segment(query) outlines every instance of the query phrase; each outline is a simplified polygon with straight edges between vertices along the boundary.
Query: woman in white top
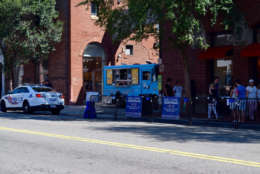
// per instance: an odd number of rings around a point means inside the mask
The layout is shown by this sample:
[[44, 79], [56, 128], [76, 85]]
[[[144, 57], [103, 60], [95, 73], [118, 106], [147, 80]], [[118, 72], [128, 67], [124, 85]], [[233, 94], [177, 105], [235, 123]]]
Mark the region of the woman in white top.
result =
[[255, 114], [257, 107], [257, 89], [255, 85], [254, 87], [254, 81], [255, 80], [251, 79], [249, 81], [249, 87], [248, 85], [246, 89], [247, 91], [248, 107], [249, 114], [249, 118], [250, 120], [254, 120], [255, 116]]
[[174, 93], [174, 97], [181, 98], [182, 96], [182, 92], [183, 88], [180, 84], [179, 81], [176, 81], [176, 83], [174, 87], [173, 88]]

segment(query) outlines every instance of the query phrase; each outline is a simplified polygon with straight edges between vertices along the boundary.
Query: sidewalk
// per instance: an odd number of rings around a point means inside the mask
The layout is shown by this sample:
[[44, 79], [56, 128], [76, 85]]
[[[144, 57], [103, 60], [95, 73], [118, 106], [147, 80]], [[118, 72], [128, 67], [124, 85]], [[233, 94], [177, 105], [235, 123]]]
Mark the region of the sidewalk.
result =
[[[115, 113], [117, 112], [118, 119], [126, 119], [124, 111], [124, 109], [119, 108], [119, 109], [113, 106], [98, 104], [96, 104], [96, 108], [97, 118], [106, 119], [114, 119]], [[61, 111], [61, 115], [71, 116], [80, 118], [84, 118], [84, 113], [86, 106], [84, 105], [66, 105], [64, 109]]]
[[[140, 121], [149, 122], [162, 123], [177, 124], [188, 125], [191, 123], [186, 119], [181, 118], [180, 120], [166, 120], [159, 117], [153, 117], [131, 118], [127, 118], [125, 115], [125, 109], [119, 108], [117, 108], [113, 106], [108, 105], [96, 104], [96, 109], [97, 117], [96, 119], [114, 120], [127, 121]], [[195, 126], [205, 126], [218, 127], [233, 128], [233, 126], [232, 122], [227, 122], [223, 121], [213, 120], [208, 121], [207, 119], [199, 118], [192, 118], [192, 125]], [[68, 105], [61, 111], [61, 115], [69, 116], [74, 117], [81, 119], [84, 119], [84, 116], [85, 106], [81, 105], [82, 106], [76, 105]], [[244, 123], [239, 126], [240, 129], [249, 129], [260, 130], [260, 124], [252, 123]], [[115, 114], [117, 111], [117, 118], [115, 118]]]

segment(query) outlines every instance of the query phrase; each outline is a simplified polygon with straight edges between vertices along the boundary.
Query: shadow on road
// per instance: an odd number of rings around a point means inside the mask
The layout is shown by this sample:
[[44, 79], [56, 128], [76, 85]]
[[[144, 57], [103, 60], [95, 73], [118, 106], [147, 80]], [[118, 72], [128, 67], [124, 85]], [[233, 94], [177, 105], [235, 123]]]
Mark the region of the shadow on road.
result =
[[35, 120], [52, 121], [81, 121], [85, 119], [83, 118], [63, 115], [52, 115], [51, 113], [47, 112], [35, 112], [32, 114], [25, 114], [22, 112], [21, 112], [15, 111], [17, 112], [0, 113], [0, 118], [3, 118], [15, 120], [28, 119]]
[[93, 128], [97, 131], [107, 131], [125, 133], [132, 133], [140, 135], [162, 141], [173, 141], [184, 142], [193, 141], [208, 142], [212, 142], [241, 143], [260, 143], [260, 131], [252, 130], [236, 130], [228, 128], [223, 128], [209, 127], [199, 126], [193, 127], [175, 125], [159, 126], [160, 125], [142, 126], [128, 125], [126, 126], [105, 127], [103, 128]]
[[[114, 124], [105, 125], [101, 127], [92, 127], [96, 131], [106, 131], [122, 133], [131, 133], [158, 140], [163, 141], [171, 141], [186, 142], [191, 141], [209, 142], [213, 142], [240, 143], [260, 143], [260, 130], [244, 129], [237, 129], [219, 127], [199, 126], [190, 126], [170, 124], [157, 124], [149, 123], [152, 125], [145, 124], [139, 125], [140, 121], [120, 120], [126, 123], [121, 126], [110, 126]], [[117, 123], [119, 122], [108, 118], [91, 119], [84, 119], [83, 117], [75, 116], [57, 115], [53, 115], [48, 112], [37, 112], [33, 114], [24, 114], [21, 112], [15, 112], [1, 113], [0, 111], [0, 118], [7, 119], [18, 120], [25, 119], [31, 120], [54, 121], [74, 121], [97, 122], [113, 122]]]

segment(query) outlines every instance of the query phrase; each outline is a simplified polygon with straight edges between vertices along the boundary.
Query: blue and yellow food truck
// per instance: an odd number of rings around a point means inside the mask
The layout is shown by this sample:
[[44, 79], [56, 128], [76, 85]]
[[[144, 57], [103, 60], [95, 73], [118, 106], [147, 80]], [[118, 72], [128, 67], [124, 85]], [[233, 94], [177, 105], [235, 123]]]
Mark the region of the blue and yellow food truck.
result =
[[156, 64], [143, 64], [141, 65], [131, 65], [109, 66], [105, 66], [104, 69], [103, 83], [104, 81], [103, 89], [103, 95], [106, 96], [115, 96], [118, 94], [120, 94], [124, 96], [155, 96], [153, 95], [159, 96], [158, 83], [159, 66]]

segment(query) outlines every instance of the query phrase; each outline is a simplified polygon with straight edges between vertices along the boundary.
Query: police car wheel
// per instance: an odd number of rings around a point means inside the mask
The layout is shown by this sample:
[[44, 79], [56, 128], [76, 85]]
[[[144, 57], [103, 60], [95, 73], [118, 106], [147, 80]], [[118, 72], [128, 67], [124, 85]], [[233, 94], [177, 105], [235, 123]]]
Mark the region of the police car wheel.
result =
[[60, 114], [60, 110], [59, 109], [55, 109], [51, 111], [53, 115], [59, 115]]
[[24, 114], [25, 113], [31, 113], [31, 109], [28, 103], [29, 102], [24, 102], [23, 107]]
[[2, 101], [1, 104], [1, 110], [2, 112], [6, 112], [7, 111], [6, 106], [4, 101]]

